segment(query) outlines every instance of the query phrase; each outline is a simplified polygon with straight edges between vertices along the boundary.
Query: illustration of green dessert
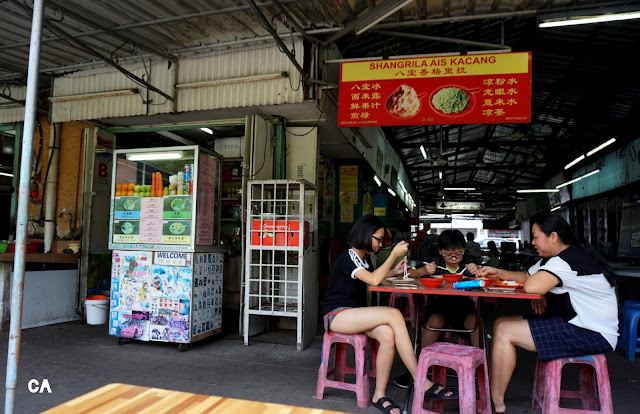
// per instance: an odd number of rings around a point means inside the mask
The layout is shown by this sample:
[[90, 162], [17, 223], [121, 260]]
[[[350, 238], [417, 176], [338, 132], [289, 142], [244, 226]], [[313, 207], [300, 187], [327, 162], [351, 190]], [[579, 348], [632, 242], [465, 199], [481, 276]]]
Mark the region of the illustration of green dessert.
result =
[[442, 89], [435, 94], [432, 99], [433, 107], [439, 111], [446, 114], [456, 114], [464, 111], [467, 107], [470, 101], [469, 95], [464, 90], [454, 87], [448, 87]]

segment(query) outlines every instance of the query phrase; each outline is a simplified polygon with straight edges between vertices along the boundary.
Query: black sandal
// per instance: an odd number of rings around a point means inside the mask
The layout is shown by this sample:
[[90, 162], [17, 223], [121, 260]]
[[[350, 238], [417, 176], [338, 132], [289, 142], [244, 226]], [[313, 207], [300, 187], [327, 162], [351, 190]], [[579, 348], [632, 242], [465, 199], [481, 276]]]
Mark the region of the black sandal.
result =
[[[454, 392], [445, 388], [439, 383], [434, 383], [434, 385], [425, 391], [425, 398], [429, 399], [446, 400], [458, 399], [458, 395]], [[440, 391], [436, 392], [439, 387], [442, 387]], [[444, 395], [449, 392], [453, 393], [450, 395]]]
[[[402, 408], [395, 404], [393, 402], [390, 398], [386, 397], [382, 397], [378, 399], [378, 401], [373, 403], [373, 406], [382, 412], [386, 414], [390, 414], [392, 409], [399, 409], [402, 413]], [[390, 402], [390, 405], [386, 406], [386, 407], [382, 405], [386, 402]]]

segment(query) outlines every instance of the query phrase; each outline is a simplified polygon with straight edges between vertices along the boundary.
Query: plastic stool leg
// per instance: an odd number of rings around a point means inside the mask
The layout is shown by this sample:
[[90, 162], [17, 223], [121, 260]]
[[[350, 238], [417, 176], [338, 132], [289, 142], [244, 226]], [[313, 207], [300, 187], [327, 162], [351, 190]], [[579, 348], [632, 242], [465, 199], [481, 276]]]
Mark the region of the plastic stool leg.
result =
[[553, 360], [546, 363], [545, 372], [545, 387], [542, 405], [542, 412], [546, 414], [559, 414], [560, 391], [561, 383], [561, 372], [564, 364], [562, 359], [556, 359], [558, 360]]
[[347, 343], [340, 343], [336, 342], [335, 345], [334, 363], [333, 376], [333, 380], [343, 382], [345, 374], [346, 368], [346, 359]]
[[580, 390], [580, 398], [582, 402], [582, 408], [586, 410], [597, 410], [597, 402], [596, 393], [597, 389], [596, 382], [595, 367], [587, 364], [579, 364]]

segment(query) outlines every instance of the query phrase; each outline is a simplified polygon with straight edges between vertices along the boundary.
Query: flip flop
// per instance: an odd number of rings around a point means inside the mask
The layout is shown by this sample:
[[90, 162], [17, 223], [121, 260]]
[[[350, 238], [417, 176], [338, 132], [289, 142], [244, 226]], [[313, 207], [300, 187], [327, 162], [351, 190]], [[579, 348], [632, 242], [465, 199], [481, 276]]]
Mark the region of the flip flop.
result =
[[[402, 413], [402, 408], [395, 404], [393, 402], [390, 398], [386, 397], [382, 397], [378, 399], [378, 401], [373, 403], [373, 406], [382, 412], [386, 414], [390, 414], [392, 409], [399, 409]], [[390, 402], [390, 405], [386, 406], [386, 407], [382, 405], [386, 402]]]
[[[434, 385], [425, 391], [425, 398], [429, 399], [446, 400], [459, 399], [458, 395], [454, 392], [445, 388], [439, 383], [434, 383]], [[435, 391], [440, 387], [443, 388], [438, 392]], [[449, 392], [453, 393], [450, 395], [444, 395]]]

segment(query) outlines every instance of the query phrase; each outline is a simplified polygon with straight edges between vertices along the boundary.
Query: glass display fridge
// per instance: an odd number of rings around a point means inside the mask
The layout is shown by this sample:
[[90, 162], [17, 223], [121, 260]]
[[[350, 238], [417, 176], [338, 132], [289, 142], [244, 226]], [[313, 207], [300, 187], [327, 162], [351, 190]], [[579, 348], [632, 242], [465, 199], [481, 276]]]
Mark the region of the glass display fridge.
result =
[[184, 350], [188, 344], [220, 332], [222, 322], [223, 250], [219, 248], [220, 208], [219, 202], [221, 157], [215, 153], [196, 146], [115, 150], [110, 210], [109, 247], [112, 253], [109, 330], [110, 335], [117, 336], [121, 344], [131, 339], [149, 341], [174, 342], [179, 344], [179, 350]]

